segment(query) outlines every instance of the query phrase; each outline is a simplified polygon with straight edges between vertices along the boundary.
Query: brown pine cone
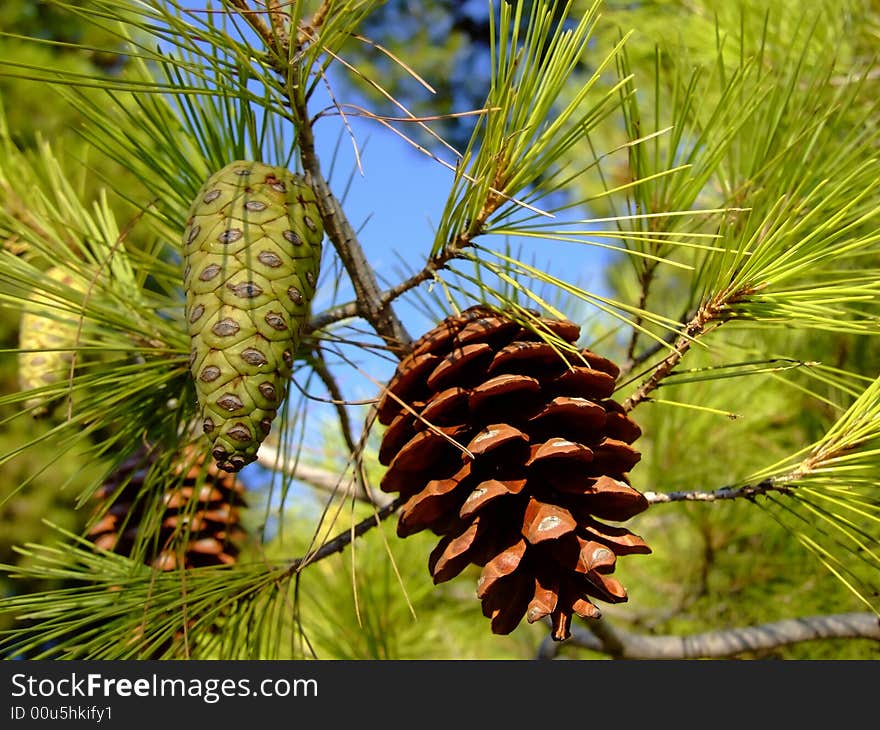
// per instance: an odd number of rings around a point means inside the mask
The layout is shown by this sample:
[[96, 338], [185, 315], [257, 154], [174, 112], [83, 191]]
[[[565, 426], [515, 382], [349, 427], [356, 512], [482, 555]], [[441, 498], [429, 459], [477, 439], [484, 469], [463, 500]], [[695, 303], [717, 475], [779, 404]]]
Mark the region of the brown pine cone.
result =
[[[169, 477], [161, 499], [163, 507], [158, 534], [147, 553], [145, 561], [160, 570], [231, 564], [236, 561], [245, 533], [239, 522], [239, 508], [244, 506], [244, 486], [233, 474], [221, 471], [215, 464], [186, 452], [181, 456]], [[141, 493], [148, 473], [156, 458], [155, 451], [150, 454], [140, 451], [125, 462], [110, 476], [97, 492], [96, 497], [101, 501], [113, 500], [112, 504], [88, 532], [89, 538], [99, 547], [130, 556], [151, 504]]]
[[568, 638], [572, 614], [587, 618], [600, 616], [594, 600], [617, 603], [628, 599], [624, 587], [611, 576], [618, 555], [652, 552], [644, 541], [628, 530], [602, 521], [623, 522], [649, 506], [643, 495], [629, 485], [628, 473], [641, 456], [631, 445], [642, 432], [611, 397], [619, 370], [611, 361], [574, 345], [581, 329], [568, 320], [538, 319], [545, 338], [506, 315], [479, 305], [443, 321], [415, 343], [412, 352], [400, 364], [379, 401], [378, 420], [387, 427], [380, 446], [379, 461], [388, 468], [381, 482], [382, 491], [398, 493], [406, 500], [400, 511], [397, 531], [401, 538], [427, 528], [442, 537], [428, 560], [435, 584], [451, 579], [471, 563], [482, 567], [477, 592], [494, 633], [509, 634], [525, 616], [530, 623], [550, 615], [554, 640]]

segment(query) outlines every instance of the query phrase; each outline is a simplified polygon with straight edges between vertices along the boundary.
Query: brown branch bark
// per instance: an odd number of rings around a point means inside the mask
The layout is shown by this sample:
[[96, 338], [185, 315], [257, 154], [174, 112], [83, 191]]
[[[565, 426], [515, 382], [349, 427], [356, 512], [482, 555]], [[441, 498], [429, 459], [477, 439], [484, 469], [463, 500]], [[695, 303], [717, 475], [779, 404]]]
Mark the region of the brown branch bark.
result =
[[[587, 629], [580, 626], [572, 627], [572, 636], [568, 643], [619, 659], [664, 660], [730, 658], [746, 652], [769, 650], [802, 642], [833, 639], [865, 639], [880, 642], [880, 617], [867, 611], [841, 614], [821, 615], [785, 620], [754, 626], [705, 632], [681, 636], [653, 636], [633, 633], [612, 627], [605, 618], [590, 622]], [[565, 643], [554, 642], [548, 637], [540, 646], [537, 659], [553, 659]]]
[[766, 479], [758, 484], [735, 487], [729, 486], [723, 487], [713, 491], [689, 490], [664, 493], [648, 491], [642, 493], [650, 504], [658, 504], [687, 501], [698, 502], [708, 502], [741, 498], [752, 499], [757, 496], [773, 492], [779, 492], [785, 494], [791, 494], [792, 488], [778, 484], [776, 480]]
[[389, 304], [382, 301], [380, 289], [374, 272], [367, 260], [356, 233], [322, 173], [304, 99], [298, 91], [290, 96], [298, 122], [298, 142], [302, 161], [307, 179], [315, 193], [325, 230], [352, 282], [355, 291], [357, 314], [367, 320], [385, 341], [391, 351], [401, 358], [407, 351], [412, 340]]
[[324, 328], [336, 322], [346, 319], [350, 319], [358, 316], [358, 307], [357, 302], [350, 302], [332, 307], [318, 314], [314, 315], [306, 325], [305, 333], [311, 333]]
[[625, 411], [629, 412], [640, 403], [649, 399], [650, 395], [673, 370], [678, 364], [697, 338], [707, 332], [714, 325], [721, 306], [713, 301], [701, 306], [697, 312], [686, 325], [683, 332], [675, 340], [672, 351], [658, 365], [651, 373], [649, 377], [640, 384], [634, 393], [624, 400], [622, 404]]
[[312, 553], [291, 560], [285, 573], [286, 577], [293, 575], [307, 565], [342, 551], [346, 547], [355, 539], [359, 537], [374, 527], [380, 525], [382, 521], [394, 513], [405, 500], [399, 496], [397, 499], [378, 509], [376, 513], [356, 524], [352, 528], [341, 533], [334, 538], [324, 543]]

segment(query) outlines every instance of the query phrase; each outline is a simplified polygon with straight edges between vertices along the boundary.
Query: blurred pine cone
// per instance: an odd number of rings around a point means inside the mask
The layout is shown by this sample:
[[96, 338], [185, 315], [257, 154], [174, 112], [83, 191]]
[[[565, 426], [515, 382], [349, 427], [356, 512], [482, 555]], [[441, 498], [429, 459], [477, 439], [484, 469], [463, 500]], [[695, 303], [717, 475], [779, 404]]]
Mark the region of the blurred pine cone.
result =
[[[54, 304], [43, 294], [35, 292], [30, 296], [35, 308], [22, 313], [19, 328], [19, 347], [22, 351], [18, 355], [18, 378], [20, 391], [28, 391], [61, 383], [69, 377], [74, 354], [70, 349], [75, 345], [79, 324], [78, 319], [69, 311], [64, 311], [61, 304]], [[64, 267], [52, 267], [46, 271], [46, 276], [53, 282], [70, 288], [77, 292], [84, 292], [87, 286], [85, 282]], [[53, 397], [40, 392], [25, 401], [25, 406], [35, 418], [48, 415]]]
[[[185, 452], [172, 469], [160, 498], [162, 509], [157, 516], [143, 490], [147, 476], [157, 457], [155, 451], [148, 454], [141, 450], [122, 464], [105, 482], [95, 496], [104, 503], [113, 502], [88, 532], [89, 537], [98, 547], [131, 556], [141, 530], [146, 528], [153, 537], [145, 556], [145, 562], [160, 570], [232, 564], [237, 558], [246, 533], [239, 523], [239, 508], [244, 506], [244, 486], [234, 475], [222, 471], [204, 458]], [[144, 526], [146, 521], [158, 519], [158, 529]]]
[[382, 491], [399, 493], [406, 500], [400, 511], [397, 531], [401, 538], [427, 528], [442, 538], [428, 559], [435, 584], [453, 578], [471, 563], [482, 567], [477, 592], [494, 633], [509, 634], [525, 616], [530, 623], [549, 616], [556, 641], [569, 637], [572, 615], [599, 617], [594, 599], [616, 604], [628, 599], [624, 587], [611, 576], [617, 556], [651, 551], [639, 536], [602, 520], [625, 521], [648, 507], [645, 497], [629, 485], [628, 473], [641, 456], [631, 445], [642, 432], [611, 397], [619, 370], [611, 361], [575, 346], [580, 327], [566, 320], [538, 319], [554, 344], [505, 315], [479, 305], [443, 321], [415, 343], [412, 352], [400, 364], [379, 401], [378, 420], [386, 426], [378, 460], [388, 468], [381, 482]]

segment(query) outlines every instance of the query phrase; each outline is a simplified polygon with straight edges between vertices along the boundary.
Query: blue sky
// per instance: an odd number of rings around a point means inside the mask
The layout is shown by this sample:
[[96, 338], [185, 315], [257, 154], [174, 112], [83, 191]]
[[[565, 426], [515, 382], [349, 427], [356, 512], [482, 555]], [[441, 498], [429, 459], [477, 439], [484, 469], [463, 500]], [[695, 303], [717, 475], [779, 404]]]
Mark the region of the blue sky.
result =
[[[336, 160], [331, 185], [339, 198], [345, 193], [350, 174], [355, 171], [343, 203], [347, 216], [359, 233], [359, 239], [377, 273], [395, 279], [394, 269], [399, 260], [398, 255], [420, 269], [427, 257], [453, 178], [452, 171], [417, 150], [378, 123], [366, 119], [347, 118], [360, 153], [362, 172], [357, 171], [352, 137], [345, 129], [339, 116], [320, 119], [315, 129], [319, 154], [326, 172], [335, 154]], [[523, 259], [528, 261], [534, 252], [538, 263], [554, 274], [571, 281], [588, 284], [593, 291], [606, 291], [600, 272], [608, 258], [606, 253], [595, 247], [557, 242], [511, 239], [512, 246], [523, 246]], [[505, 241], [497, 237], [479, 239], [484, 245], [504, 246]], [[587, 217], [588, 211], [573, 211], [569, 217]], [[313, 105], [321, 109], [323, 101]]]

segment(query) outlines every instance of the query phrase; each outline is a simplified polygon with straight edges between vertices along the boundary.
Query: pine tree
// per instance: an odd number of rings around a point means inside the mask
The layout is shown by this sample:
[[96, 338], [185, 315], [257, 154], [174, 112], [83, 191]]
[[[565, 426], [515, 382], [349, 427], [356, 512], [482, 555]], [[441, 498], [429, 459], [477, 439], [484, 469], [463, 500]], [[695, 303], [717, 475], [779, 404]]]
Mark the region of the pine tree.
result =
[[[170, 0], [83, 0], [74, 12], [95, 34], [57, 43], [103, 55], [94, 38], [125, 39], [125, 64], [107, 74], [0, 60], [0, 76], [52, 86], [84, 118], [78, 133], [89, 149], [77, 174], [52, 143], [24, 151], [4, 132], [0, 304], [21, 319], [23, 344], [37, 319], [66, 324], [65, 374], [30, 378], [0, 401], [14, 426], [41, 408], [47, 425], [0, 454], [0, 465], [20, 483], [5, 503], [27, 486], [51, 494], [67, 460], [85, 455], [94, 468], [75, 484], [79, 528], [54, 526], [44, 540], [21, 545], [3, 573], [26, 588], [0, 602], [11, 628], [0, 637], [4, 656], [99, 658], [176, 657], [209, 658], [467, 656], [683, 657], [736, 656], [867, 656], [878, 639], [880, 406], [876, 336], [880, 330], [876, 70], [867, 54], [879, 16], [861, 2], [825, 3], [806, 9], [705, 2], [705, 14], [670, 3], [621, 4], [542, 0], [487, 3], [484, 102], [453, 117], [455, 84], [431, 109], [428, 90], [438, 57], [410, 43], [388, 51], [379, 0], [222, 1], [199, 11]], [[400, 266], [370, 254], [346, 207], [346, 175], [318, 154], [329, 117], [338, 117], [360, 160], [363, 142], [350, 120], [366, 118], [448, 170], [452, 182], [432, 241], [398, 233]], [[462, 120], [467, 136], [458, 150], [434, 130], [435, 120]], [[583, 267], [603, 268], [590, 280], [553, 262], [576, 247]], [[132, 469], [147, 450], [149, 467]]]

